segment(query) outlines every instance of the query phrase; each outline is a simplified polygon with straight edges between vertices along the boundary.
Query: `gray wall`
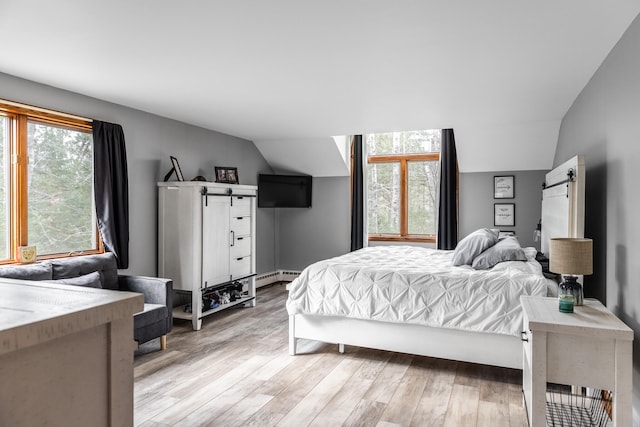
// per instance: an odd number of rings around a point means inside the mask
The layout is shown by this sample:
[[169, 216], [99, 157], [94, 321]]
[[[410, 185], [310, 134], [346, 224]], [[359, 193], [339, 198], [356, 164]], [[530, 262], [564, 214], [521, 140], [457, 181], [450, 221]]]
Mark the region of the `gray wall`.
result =
[[312, 207], [308, 209], [292, 208], [277, 208], [278, 221], [277, 242], [279, 255], [277, 263], [279, 269], [299, 271], [316, 261], [337, 256], [349, 252], [350, 248], [350, 177], [326, 177], [322, 178], [314, 177], [313, 181], [312, 196]]
[[[499, 228], [505, 231], [514, 231], [523, 247], [535, 247], [540, 251], [540, 242], [533, 242], [533, 232], [541, 216], [542, 185], [547, 171], [502, 171], [504, 172], [476, 173], [461, 173], [459, 191], [460, 208], [459, 217], [459, 239], [480, 228]], [[515, 227], [494, 227], [494, 207], [494, 203], [515, 203]], [[515, 199], [493, 199], [494, 193], [493, 183], [495, 175], [514, 175]]]
[[[314, 178], [312, 209], [275, 209], [277, 217], [274, 221], [277, 236], [274, 251], [278, 254], [276, 260], [277, 269], [292, 270], [301, 270], [313, 262], [347, 253], [350, 249], [350, 177], [337, 177], [335, 178]], [[494, 228], [493, 206], [495, 202], [516, 203], [516, 226], [502, 229], [515, 231], [522, 245], [540, 248], [539, 242], [533, 242], [533, 232], [540, 218], [541, 212], [542, 185], [546, 171], [512, 171], [510, 172], [472, 173], [460, 173], [460, 217], [459, 232], [461, 238], [479, 228], [487, 227]], [[493, 175], [515, 175], [515, 198], [497, 200], [493, 198]], [[388, 242], [372, 242], [371, 245], [392, 244]]]
[[[272, 173], [270, 167], [252, 142], [114, 104], [0, 73], [0, 98], [6, 99], [105, 121], [117, 123], [123, 126], [126, 140], [129, 176], [130, 234], [130, 268], [124, 272], [135, 274], [155, 275], [157, 270], [157, 183], [170, 168], [169, 155], [177, 156], [186, 180], [201, 174], [213, 180], [213, 166], [238, 166], [240, 183], [256, 185], [259, 172]], [[274, 245], [273, 212], [261, 210], [257, 218], [257, 270], [261, 272], [272, 271], [275, 264]]]
[[640, 16], [632, 24], [566, 114], [562, 122], [554, 163], [556, 165], [577, 154], [584, 154], [586, 166], [586, 198], [585, 235], [594, 239], [594, 274], [585, 278], [585, 294], [598, 297], [635, 332], [634, 349], [634, 362], [633, 425], [640, 425], [640, 287], [637, 282], [640, 271], [640, 223], [637, 214], [640, 210], [639, 184], [640, 178], [640, 71]]

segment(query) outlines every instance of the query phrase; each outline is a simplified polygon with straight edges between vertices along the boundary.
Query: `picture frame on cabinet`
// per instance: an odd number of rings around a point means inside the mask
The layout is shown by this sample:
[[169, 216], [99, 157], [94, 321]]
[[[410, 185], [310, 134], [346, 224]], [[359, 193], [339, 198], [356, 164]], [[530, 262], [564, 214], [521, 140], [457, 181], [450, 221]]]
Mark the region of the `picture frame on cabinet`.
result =
[[172, 167], [170, 171], [164, 176], [164, 182], [167, 182], [171, 176], [175, 173], [178, 181], [184, 181], [184, 177], [179, 164], [177, 158], [173, 156], [170, 156], [171, 164], [172, 162]]
[[515, 198], [515, 179], [514, 175], [510, 175], [506, 176], [494, 176], [494, 199], [511, 199]]
[[494, 203], [494, 226], [515, 226], [515, 203]]
[[216, 182], [221, 183], [238, 184], [238, 173], [236, 167], [223, 167], [215, 166], [215, 170]]

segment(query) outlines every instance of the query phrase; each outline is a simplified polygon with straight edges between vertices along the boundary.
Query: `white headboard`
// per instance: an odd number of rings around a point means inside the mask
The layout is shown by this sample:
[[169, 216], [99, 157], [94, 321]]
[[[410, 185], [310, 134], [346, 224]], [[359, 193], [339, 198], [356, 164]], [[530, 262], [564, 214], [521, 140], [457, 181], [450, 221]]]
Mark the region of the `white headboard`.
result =
[[584, 159], [583, 155], [577, 155], [545, 175], [545, 188], [543, 192], [541, 224], [542, 224], [541, 240], [541, 250], [548, 258], [549, 254], [549, 239], [559, 237], [584, 237], [584, 209], [585, 187], [585, 170]]

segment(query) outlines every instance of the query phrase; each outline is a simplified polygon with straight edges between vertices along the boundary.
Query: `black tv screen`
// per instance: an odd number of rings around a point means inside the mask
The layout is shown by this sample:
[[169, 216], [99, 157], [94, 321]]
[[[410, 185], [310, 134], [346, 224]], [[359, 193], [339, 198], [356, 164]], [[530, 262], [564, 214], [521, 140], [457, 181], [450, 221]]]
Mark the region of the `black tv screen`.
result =
[[268, 208], [287, 207], [311, 207], [312, 181], [312, 177], [307, 175], [274, 175], [260, 174], [258, 178], [258, 207]]

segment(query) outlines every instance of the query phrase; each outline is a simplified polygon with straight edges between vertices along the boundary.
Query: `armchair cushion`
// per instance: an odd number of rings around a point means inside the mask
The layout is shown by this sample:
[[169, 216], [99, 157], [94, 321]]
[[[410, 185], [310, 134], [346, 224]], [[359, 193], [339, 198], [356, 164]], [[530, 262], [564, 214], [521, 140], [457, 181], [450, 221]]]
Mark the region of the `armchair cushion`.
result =
[[53, 279], [69, 278], [82, 276], [94, 272], [99, 272], [103, 289], [118, 290], [118, 277], [116, 260], [113, 253], [107, 252], [106, 253], [93, 255], [54, 259], [50, 261], [53, 269]]
[[48, 263], [35, 263], [37, 264], [19, 265], [7, 265], [0, 268], [0, 277], [5, 278], [27, 280], [33, 280], [37, 281], [42, 280], [49, 280], [53, 278], [52, 273], [52, 266]]
[[45, 282], [60, 284], [86, 287], [97, 288], [102, 288], [100, 274], [97, 272], [93, 272], [88, 274], [76, 277], [67, 278], [61, 279], [45, 280]]
[[163, 320], [167, 318], [167, 306], [160, 304], [151, 304], [145, 303], [143, 311], [135, 314], [136, 318], [136, 327], [144, 327]]

